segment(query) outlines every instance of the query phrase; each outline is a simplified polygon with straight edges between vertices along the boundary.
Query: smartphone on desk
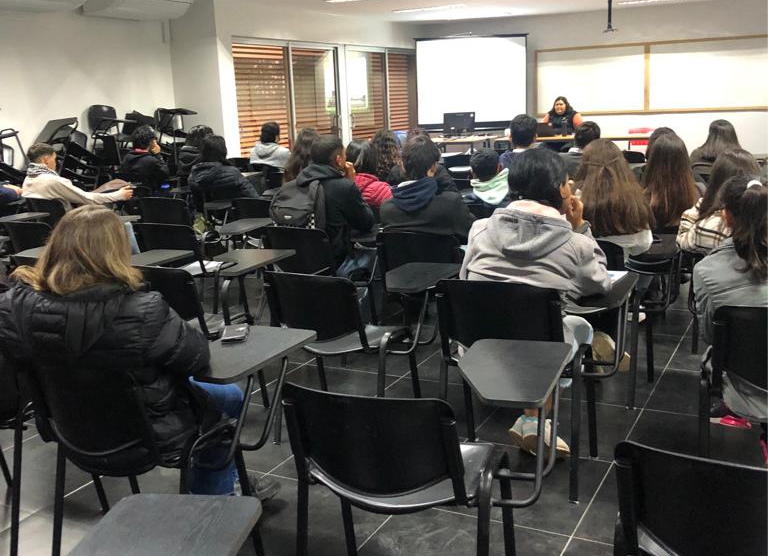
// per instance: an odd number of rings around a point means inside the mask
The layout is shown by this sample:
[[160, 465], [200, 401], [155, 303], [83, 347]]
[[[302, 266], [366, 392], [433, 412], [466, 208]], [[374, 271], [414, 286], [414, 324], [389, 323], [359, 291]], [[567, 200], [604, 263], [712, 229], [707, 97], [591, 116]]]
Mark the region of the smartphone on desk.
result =
[[241, 325], [231, 325], [225, 326], [221, 338], [222, 343], [232, 343], [243, 342], [247, 339], [249, 332], [249, 327], [246, 323]]

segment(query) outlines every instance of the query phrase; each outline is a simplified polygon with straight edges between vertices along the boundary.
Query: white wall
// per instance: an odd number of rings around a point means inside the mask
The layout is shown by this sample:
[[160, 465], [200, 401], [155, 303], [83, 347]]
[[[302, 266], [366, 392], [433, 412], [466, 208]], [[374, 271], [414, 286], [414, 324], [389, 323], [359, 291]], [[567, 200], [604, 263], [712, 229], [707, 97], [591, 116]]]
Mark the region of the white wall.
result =
[[[708, 2], [618, 9], [614, 11], [614, 26], [619, 32], [603, 33], [607, 18], [605, 11], [530, 17], [505, 18], [421, 25], [416, 36], [425, 38], [470, 33], [477, 35], [497, 34], [528, 33], [528, 110], [531, 114], [535, 110], [534, 85], [534, 54], [537, 49], [681, 39], [687, 39], [762, 34], [768, 33], [768, 7], [765, 0], [719, 0]], [[729, 119], [736, 126], [742, 146], [753, 152], [760, 153], [768, 152], [768, 115], [764, 112], [728, 112], [715, 113], [603, 116], [589, 117], [600, 124], [604, 135], [626, 133], [630, 128], [667, 126], [673, 128], [683, 139], [690, 150], [701, 144], [706, 137], [709, 121], [719, 118]], [[749, 85], [749, 76], [744, 76], [745, 87]], [[567, 83], [561, 94], [568, 96]], [[706, 88], [706, 80], [702, 80], [701, 86]]]
[[[158, 22], [141, 22], [81, 16], [75, 13], [46, 13], [0, 12], [0, 67], [2, 71], [2, 91], [0, 95], [0, 128], [12, 127], [20, 131], [24, 149], [33, 142], [48, 120], [77, 116], [80, 121], [79, 128], [90, 135], [87, 123], [87, 106], [94, 104], [114, 105], [119, 118], [133, 109], [151, 115], [156, 108], [173, 106], [174, 102], [169, 45], [163, 39], [162, 24]], [[17, 165], [24, 160], [18, 152], [16, 158]]]

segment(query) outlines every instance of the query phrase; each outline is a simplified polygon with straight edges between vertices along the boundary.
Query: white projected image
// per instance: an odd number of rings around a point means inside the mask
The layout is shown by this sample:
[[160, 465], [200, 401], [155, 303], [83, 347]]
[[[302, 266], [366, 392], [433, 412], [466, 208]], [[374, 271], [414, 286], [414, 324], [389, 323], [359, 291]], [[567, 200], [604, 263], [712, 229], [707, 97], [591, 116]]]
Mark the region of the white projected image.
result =
[[476, 126], [486, 122], [509, 122], [515, 115], [526, 112], [526, 37], [479, 37], [440, 39], [417, 41], [418, 125], [442, 125], [444, 112], [475, 112]]

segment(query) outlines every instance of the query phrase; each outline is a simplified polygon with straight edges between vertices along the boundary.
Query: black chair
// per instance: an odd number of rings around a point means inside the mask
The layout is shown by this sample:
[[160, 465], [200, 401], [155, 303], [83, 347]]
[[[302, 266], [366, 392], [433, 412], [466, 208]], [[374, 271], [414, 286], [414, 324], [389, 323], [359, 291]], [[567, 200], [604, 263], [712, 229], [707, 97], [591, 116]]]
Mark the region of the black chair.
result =
[[61, 176], [70, 180], [76, 185], [84, 189], [94, 189], [104, 181], [107, 176], [103, 171], [104, 164], [101, 158], [73, 142], [69, 142], [65, 148], [59, 171]]
[[764, 469], [670, 452], [623, 440], [616, 446], [615, 459], [618, 486], [619, 510], [614, 539], [614, 556], [640, 555], [665, 556], [674, 554], [681, 556], [753, 556], [766, 554], [768, 550], [765, 531], [768, 503], [768, 470]]
[[18, 170], [6, 163], [0, 161], [0, 180], [7, 181], [14, 185], [22, 186], [23, 182], [26, 177], [25, 173]]
[[192, 218], [187, 204], [185, 200], [165, 197], [141, 197], [137, 201], [143, 223], [170, 224], [188, 226], [192, 226]]
[[[453, 356], [451, 348], [452, 341], [468, 349], [478, 339], [499, 339], [564, 342], [561, 297], [557, 291], [521, 284], [497, 281], [443, 280], [438, 283], [436, 288], [442, 357], [440, 371], [440, 397], [447, 400], [448, 378], [448, 367], [458, 367], [458, 360]], [[573, 377], [571, 424], [571, 500], [578, 500], [578, 471], [580, 432], [580, 418], [576, 417], [580, 407], [582, 387], [582, 361], [590, 346], [584, 345], [578, 349], [569, 367]], [[464, 394], [467, 417], [468, 439], [473, 440], [476, 436], [471, 388], [464, 382]], [[588, 396], [588, 426], [591, 444], [596, 444], [596, 402], [594, 395]]]
[[208, 260], [206, 249], [209, 242], [219, 235], [214, 232], [207, 232], [198, 238], [193, 228], [187, 225], [150, 223], [141, 222], [132, 224], [142, 246], [142, 250], [167, 249], [192, 251], [193, 255], [190, 259], [196, 261], [197, 265], [189, 265], [186, 269], [194, 276], [213, 276], [222, 263]]
[[[635, 294], [640, 296], [643, 306], [643, 310], [646, 314], [645, 325], [647, 378], [649, 383], [653, 382], [655, 373], [654, 364], [653, 325], [655, 316], [664, 314], [666, 310], [676, 299], [679, 292], [680, 278], [681, 254], [675, 247], [675, 252], [655, 253], [653, 245], [651, 250], [643, 254], [629, 257], [625, 263], [626, 269], [647, 278], [639, 282]], [[672, 230], [661, 230], [660, 233], [666, 233]]]
[[[284, 405], [291, 444], [298, 475], [297, 556], [306, 556], [308, 551], [308, 493], [310, 484], [322, 484], [340, 498], [348, 556], [358, 554], [351, 506], [379, 514], [409, 514], [438, 506], [459, 505], [478, 508], [477, 554], [487, 556], [490, 552], [489, 543], [491, 488], [495, 471], [508, 461], [505, 453], [495, 451], [492, 444], [459, 443], [453, 409], [442, 400], [384, 399], [325, 393], [289, 384], [284, 385]], [[502, 510], [506, 556], [515, 554], [513, 516], [511, 508], [505, 506]], [[511, 484], [507, 477], [499, 480], [503, 497], [511, 497]]]
[[[687, 307], [692, 316], [691, 337], [691, 353], [695, 355], [698, 351], [700, 329], [700, 325], [697, 311], [695, 305], [695, 298], [693, 284], [689, 282], [688, 298], [687, 303]], [[682, 258], [681, 265], [681, 272], [685, 272], [692, 275], [696, 264], [702, 260], [705, 255], [701, 253], [687, 252], [681, 254]]]
[[124, 145], [131, 141], [130, 133], [126, 133], [124, 129], [121, 133], [119, 128], [119, 124], [127, 124], [126, 120], [118, 120], [115, 108], [107, 105], [92, 105], [88, 108], [87, 115], [87, 120], [92, 133], [92, 137], [95, 141], [100, 140], [105, 136], [111, 136], [119, 143]]
[[470, 212], [478, 219], [485, 218], [489, 218], [498, 207], [493, 206], [485, 203], [474, 201], [467, 202], [465, 199], [465, 202]]
[[[188, 472], [192, 465], [209, 469], [221, 469], [235, 458], [242, 459], [237, 441], [243, 423], [228, 418], [214, 423], [205, 430], [196, 428], [189, 431], [185, 449], [179, 454], [163, 455], [156, 441], [137, 386], [127, 372], [112, 371], [107, 373], [105, 368], [88, 368], [62, 361], [61, 368], [51, 373], [42, 373], [33, 365], [25, 372], [42, 436], [57, 443], [52, 554], [56, 556], [60, 554], [63, 519], [63, 508], [66, 460], [93, 476], [103, 511], [108, 511], [109, 505], [98, 476], [128, 477], [134, 494], [140, 492], [136, 477], [159, 466], [180, 469], [179, 492], [188, 493]], [[201, 452], [222, 441], [230, 444], [229, 453], [223, 461], [205, 466], [196, 460]], [[258, 531], [254, 530], [254, 543], [260, 545]], [[241, 482], [248, 482], [248, 477], [240, 473]], [[246, 392], [245, 404], [249, 403], [250, 393]]]
[[256, 218], [271, 218], [270, 211], [271, 200], [263, 198], [237, 198], [232, 200], [232, 204], [235, 213], [234, 215], [235, 219]]
[[[264, 177], [264, 185], [267, 190], [279, 189], [283, 183], [283, 169], [265, 164], [250, 163], [250, 166], [254, 171], [261, 172]], [[263, 193], [263, 190], [258, 193]]]
[[[377, 245], [378, 259], [382, 276], [386, 276], [386, 273], [405, 264], [415, 262], [438, 263], [460, 263], [463, 259], [463, 253], [456, 239], [450, 236], [439, 235], [420, 232], [394, 231], [386, 231], [378, 234], [376, 239]], [[411, 295], [399, 294], [394, 296], [387, 292], [386, 278], [383, 282], [384, 291], [386, 296], [393, 299], [402, 305], [404, 322], [409, 323], [415, 310], [422, 302], [423, 294]], [[428, 340], [419, 341], [423, 344], [430, 344], [436, 337], [438, 327], [435, 327], [432, 335]]]
[[639, 151], [623, 150], [623, 155], [628, 164], [642, 164], [646, 162], [646, 158], [645, 154]]
[[723, 306], [716, 309], [713, 320], [713, 342], [710, 353], [706, 354], [702, 362], [699, 395], [699, 453], [703, 456], [709, 456], [710, 396], [714, 389], [721, 389], [723, 372], [747, 382], [764, 391], [767, 387], [768, 367], [768, 310], [764, 307], [743, 307]]
[[711, 162], [697, 162], [692, 165], [692, 170], [697, 182], [701, 182], [707, 185], [711, 174], [713, 163]]
[[0, 470], [10, 491], [11, 507], [10, 556], [18, 556], [20, 514], [22, 463], [22, 435], [25, 428], [25, 422], [34, 417], [33, 412], [22, 386], [19, 382], [19, 375], [13, 366], [0, 356], [0, 430], [14, 430], [13, 459], [13, 474], [9, 468], [0, 446]]
[[44, 246], [51, 232], [51, 227], [44, 222], [24, 221], [26, 222], [10, 222], [2, 223], [8, 233], [15, 254], [16, 253], [38, 247]]
[[[301, 274], [310, 274], [334, 276], [336, 271], [332, 248], [328, 237], [324, 230], [281, 226], [272, 226], [265, 229], [265, 247], [272, 249], [291, 249], [295, 250], [295, 255], [277, 263], [277, 267], [282, 271]], [[377, 261], [368, 276], [353, 281], [356, 287], [366, 288], [372, 323], [378, 323], [378, 314], [373, 289], [373, 283], [375, 279]]]
[[66, 210], [64, 202], [60, 199], [41, 199], [29, 197], [25, 197], [25, 201], [29, 209], [34, 212], [43, 212], [48, 213], [48, 216], [41, 220], [53, 228], [61, 218], [66, 214]]
[[242, 172], [247, 172], [251, 171], [250, 161], [248, 157], [232, 157], [227, 159], [227, 161], [231, 165], [235, 167]]
[[404, 326], [387, 326], [365, 325], [361, 318], [356, 288], [353, 282], [345, 278], [282, 272], [265, 272], [265, 287], [273, 324], [317, 331], [317, 340], [303, 348], [315, 356], [321, 387], [327, 391], [327, 383], [324, 367], [323, 357], [341, 355], [358, 352], [379, 354], [377, 395], [383, 397], [385, 393], [386, 357], [389, 353], [408, 356], [414, 396], [419, 398], [421, 393], [415, 354], [416, 342], [411, 340], [405, 350], [390, 350], [390, 343], [407, 339], [410, 334], [409, 328]]

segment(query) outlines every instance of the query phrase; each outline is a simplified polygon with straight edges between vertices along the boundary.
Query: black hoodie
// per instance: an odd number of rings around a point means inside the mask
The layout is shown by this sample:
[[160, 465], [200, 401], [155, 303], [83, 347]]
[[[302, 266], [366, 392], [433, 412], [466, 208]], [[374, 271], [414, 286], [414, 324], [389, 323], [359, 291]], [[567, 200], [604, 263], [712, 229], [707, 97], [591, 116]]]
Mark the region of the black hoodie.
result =
[[323, 185], [325, 196], [326, 218], [326, 225], [325, 230], [330, 240], [336, 266], [340, 265], [351, 251], [350, 230], [365, 232], [370, 230], [374, 224], [373, 214], [369, 206], [365, 203], [359, 190], [353, 181], [346, 179], [338, 169], [327, 165], [313, 163], [302, 170], [296, 179], [298, 186], [305, 186], [317, 179]]
[[259, 197], [258, 193], [251, 183], [236, 167], [218, 162], [199, 162], [192, 167], [188, 180], [190, 187], [198, 188], [206, 194], [206, 198], [213, 200], [224, 200], [242, 197]]
[[168, 180], [170, 176], [170, 172], [167, 165], [161, 158], [146, 151], [141, 151], [133, 150], [125, 155], [120, 170], [121, 173], [127, 173], [132, 175], [132, 179], [139, 180], [143, 186], [150, 188], [153, 191], [159, 190], [161, 185]]

